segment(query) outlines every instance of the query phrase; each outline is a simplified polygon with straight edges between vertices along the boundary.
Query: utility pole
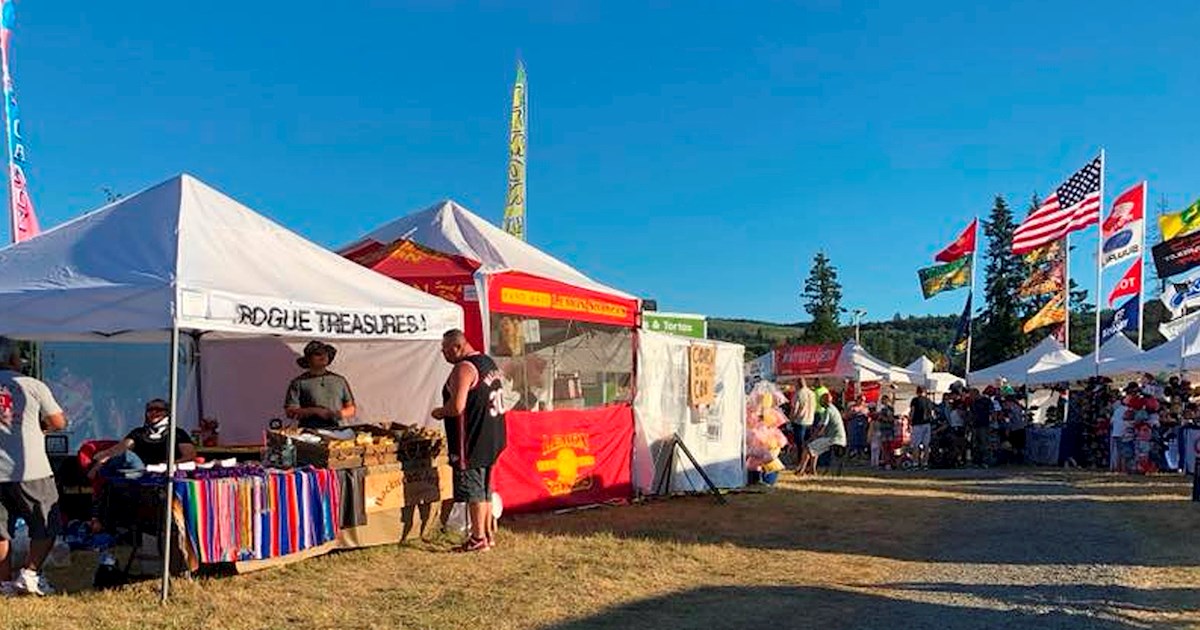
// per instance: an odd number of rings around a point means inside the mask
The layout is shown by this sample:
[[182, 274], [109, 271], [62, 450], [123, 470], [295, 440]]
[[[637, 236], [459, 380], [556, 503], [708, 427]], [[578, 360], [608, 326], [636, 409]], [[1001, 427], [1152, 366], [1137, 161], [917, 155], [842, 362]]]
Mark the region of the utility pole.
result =
[[868, 313], [865, 309], [857, 308], [852, 310], [852, 314], [854, 325], [854, 330], [855, 342], [857, 345], [861, 345], [859, 327], [861, 319]]

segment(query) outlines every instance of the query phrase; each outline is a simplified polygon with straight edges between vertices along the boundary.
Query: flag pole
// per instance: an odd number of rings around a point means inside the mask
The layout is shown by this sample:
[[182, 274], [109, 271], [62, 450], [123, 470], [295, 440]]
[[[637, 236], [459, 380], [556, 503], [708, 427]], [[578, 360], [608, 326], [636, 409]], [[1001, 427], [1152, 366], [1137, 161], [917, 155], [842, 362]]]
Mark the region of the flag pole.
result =
[[976, 245], [971, 255], [972, 257], [971, 263], [972, 267], [968, 301], [967, 316], [967, 329], [966, 352], [964, 380], [968, 378], [971, 371], [972, 348], [973, 338], [973, 295], [975, 290], [978, 256], [977, 258], [978, 242], [978, 216], [976, 215], [973, 221], [973, 241]]
[[[1096, 302], [1094, 348], [1093, 354], [1097, 376], [1099, 375], [1100, 361], [1101, 313], [1103, 276], [1102, 253], [1103, 243], [1102, 226], [1097, 225], [1098, 234], [1096, 264]], [[1100, 212], [1102, 218], [1105, 205], [1104, 190], [1105, 160], [1105, 151], [1102, 147], [1100, 154], [1100, 173], [1099, 194]]]
[[1142, 189], [1143, 188], [1142, 211], [1143, 216], [1141, 234], [1141, 245], [1139, 251], [1138, 263], [1141, 267], [1142, 281], [1139, 285], [1138, 304], [1138, 334], [1137, 343], [1139, 350], [1143, 349], [1143, 342], [1144, 326], [1146, 319], [1144, 311], [1145, 266], [1146, 236], [1148, 200], [1148, 182], [1143, 181]]
[[1070, 247], [1069, 243], [1070, 235], [1070, 231], [1063, 237], [1063, 255], [1064, 259], [1063, 276], [1064, 309], [1065, 315], [1063, 341], [1064, 347], [1069, 350], [1070, 336], [1070, 317], [1071, 313], [1070, 308]]

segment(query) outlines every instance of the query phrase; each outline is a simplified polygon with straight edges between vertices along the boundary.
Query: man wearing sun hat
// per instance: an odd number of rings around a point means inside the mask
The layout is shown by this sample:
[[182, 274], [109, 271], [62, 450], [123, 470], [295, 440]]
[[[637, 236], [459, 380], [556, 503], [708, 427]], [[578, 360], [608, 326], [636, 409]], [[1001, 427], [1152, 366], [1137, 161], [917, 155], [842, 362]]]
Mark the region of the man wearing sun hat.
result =
[[349, 384], [346, 378], [327, 369], [337, 355], [334, 346], [315, 340], [308, 343], [303, 350], [303, 356], [297, 359], [298, 365], [306, 371], [290, 382], [285, 399], [285, 412], [288, 418], [296, 420], [301, 428], [338, 428], [344, 420], [352, 419], [356, 414], [355, 401]]

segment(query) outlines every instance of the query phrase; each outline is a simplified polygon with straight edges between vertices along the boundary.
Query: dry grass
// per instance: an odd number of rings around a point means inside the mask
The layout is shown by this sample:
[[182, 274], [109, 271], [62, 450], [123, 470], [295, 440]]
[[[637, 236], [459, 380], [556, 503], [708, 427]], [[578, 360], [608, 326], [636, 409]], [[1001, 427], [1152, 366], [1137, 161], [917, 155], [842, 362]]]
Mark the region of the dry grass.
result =
[[1004, 473], [849, 475], [840, 479], [790, 480], [770, 492], [737, 494], [723, 507], [702, 496], [558, 516], [540, 515], [510, 520], [495, 553], [459, 556], [438, 545], [378, 548], [318, 558], [283, 569], [245, 576], [177, 583], [172, 604], [158, 607], [154, 582], [114, 592], [6, 601], [0, 609], [0, 628], [465, 628], [588, 628], [907, 627], [1170, 628], [1200, 626], [1200, 506], [1187, 500], [1189, 487], [1178, 477], [1137, 478], [1030, 470]]

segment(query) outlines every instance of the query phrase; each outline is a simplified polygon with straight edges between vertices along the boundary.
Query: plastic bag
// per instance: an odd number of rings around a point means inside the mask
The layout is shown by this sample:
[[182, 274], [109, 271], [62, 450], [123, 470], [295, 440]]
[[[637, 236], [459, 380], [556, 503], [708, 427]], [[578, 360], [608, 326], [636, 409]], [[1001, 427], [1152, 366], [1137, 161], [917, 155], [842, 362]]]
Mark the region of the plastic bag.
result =
[[451, 533], [464, 534], [468, 531], [467, 514], [467, 507], [465, 502], [456, 502], [452, 507], [446, 522], [446, 530]]
[[492, 513], [494, 520], [499, 520], [503, 512], [503, 504], [501, 496], [494, 491], [491, 496]]
[[56, 541], [50, 553], [47, 557], [44, 566], [48, 568], [67, 568], [71, 566], [71, 548], [64, 538], [60, 537]]

